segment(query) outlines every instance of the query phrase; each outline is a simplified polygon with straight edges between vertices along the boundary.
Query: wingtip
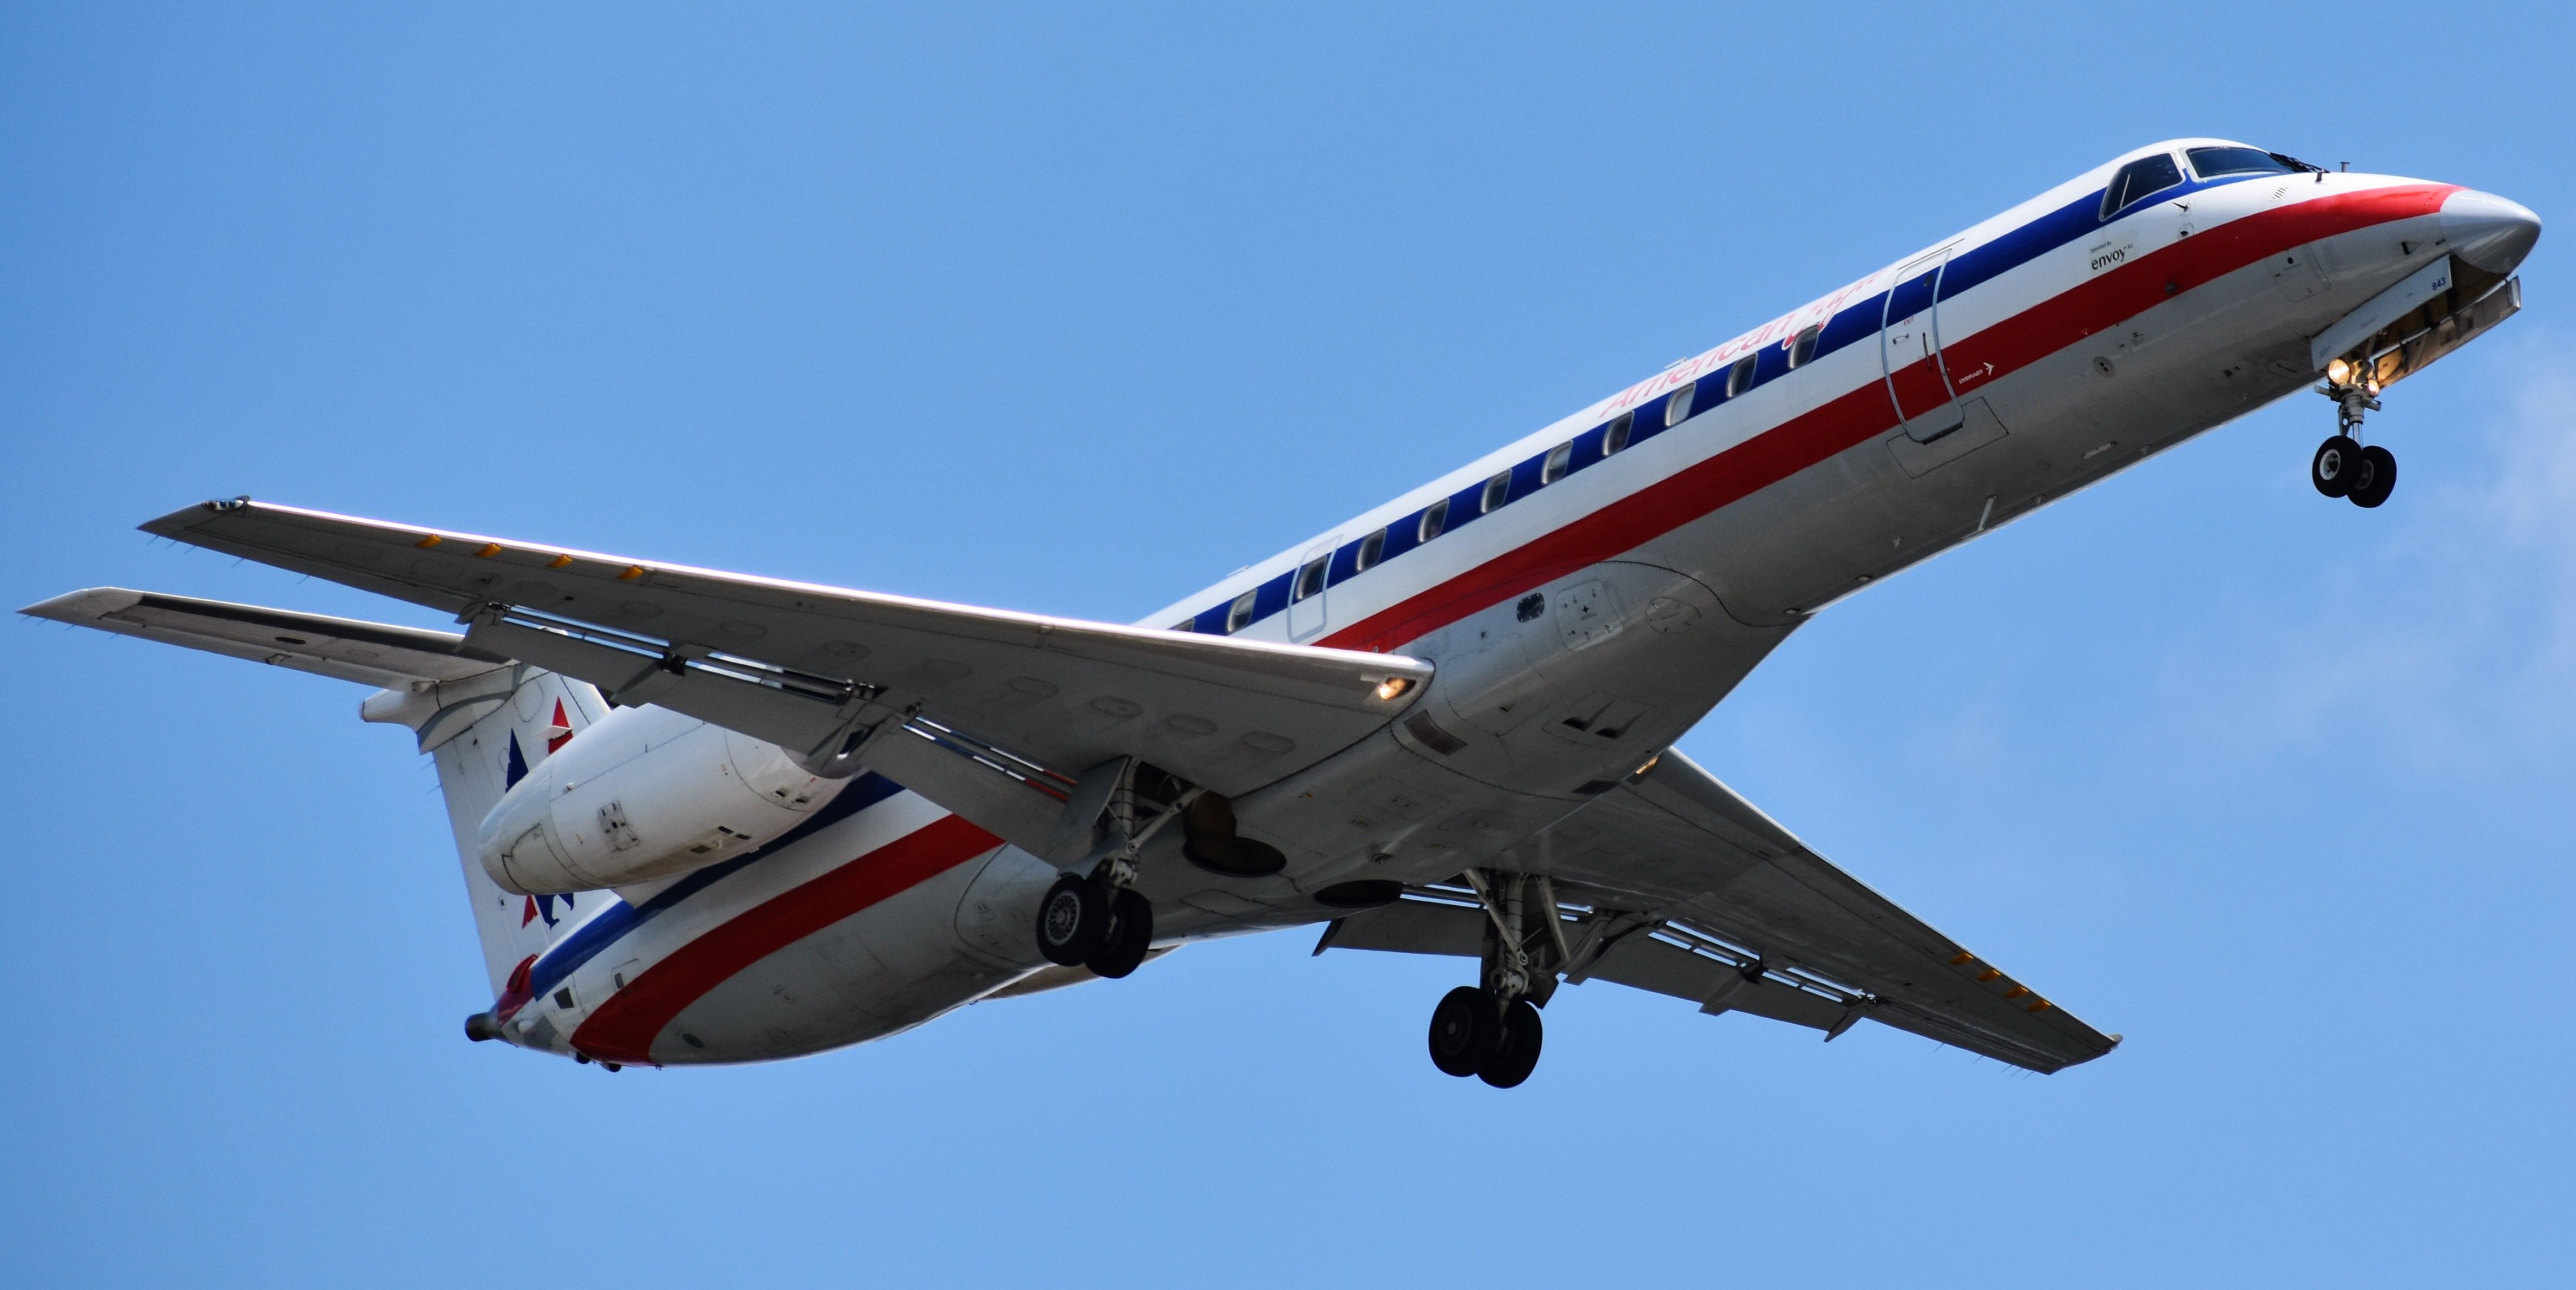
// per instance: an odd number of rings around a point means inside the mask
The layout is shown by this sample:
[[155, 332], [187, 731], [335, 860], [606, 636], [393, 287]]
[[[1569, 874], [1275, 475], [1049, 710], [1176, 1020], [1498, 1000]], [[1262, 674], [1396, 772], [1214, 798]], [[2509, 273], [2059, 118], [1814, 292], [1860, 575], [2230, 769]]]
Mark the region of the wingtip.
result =
[[156, 536], [173, 537], [191, 527], [204, 515], [248, 508], [254, 504], [253, 499], [246, 493], [227, 499], [211, 499], [155, 518], [136, 526], [139, 530]]
[[52, 621], [85, 625], [102, 614], [129, 607], [140, 599], [140, 593], [113, 587], [92, 587], [65, 593], [19, 609], [20, 615]]

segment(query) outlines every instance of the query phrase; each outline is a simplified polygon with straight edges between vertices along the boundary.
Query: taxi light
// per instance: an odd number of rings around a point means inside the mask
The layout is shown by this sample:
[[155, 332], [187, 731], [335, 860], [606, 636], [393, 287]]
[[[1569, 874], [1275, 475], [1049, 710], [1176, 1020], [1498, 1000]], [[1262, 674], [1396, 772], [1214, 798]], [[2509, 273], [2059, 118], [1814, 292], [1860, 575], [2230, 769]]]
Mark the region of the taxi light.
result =
[[2347, 360], [2339, 358], [2328, 363], [2326, 370], [2327, 379], [2331, 384], [2340, 386], [2348, 383], [2353, 371], [2352, 366]]
[[1408, 692], [1413, 683], [1411, 677], [1388, 677], [1375, 687], [1375, 696], [1381, 700], [1391, 700]]

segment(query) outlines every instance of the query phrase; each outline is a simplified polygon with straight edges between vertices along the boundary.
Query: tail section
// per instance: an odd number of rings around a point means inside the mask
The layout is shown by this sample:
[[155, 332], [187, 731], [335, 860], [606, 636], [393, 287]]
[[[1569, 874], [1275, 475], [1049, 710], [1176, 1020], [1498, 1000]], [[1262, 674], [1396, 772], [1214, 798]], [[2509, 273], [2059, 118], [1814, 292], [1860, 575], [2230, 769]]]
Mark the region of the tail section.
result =
[[477, 833], [482, 818], [510, 787], [609, 711], [598, 691], [588, 683], [524, 665], [514, 665], [494, 674], [472, 693], [447, 695], [457, 687], [440, 686], [432, 697], [386, 690], [368, 701], [366, 718], [413, 725], [436, 766], [495, 997], [513, 992], [515, 972], [591, 912], [591, 903], [612, 899], [602, 893], [524, 896], [501, 891], [486, 873], [478, 858]]
[[514, 972], [612, 896], [602, 893], [529, 897], [502, 892], [482, 870], [475, 839], [481, 819], [511, 785], [608, 712], [600, 693], [589, 684], [471, 648], [456, 634], [116, 588], [96, 588], [67, 594], [20, 611], [32, 616], [382, 687], [360, 706], [363, 719], [407, 726], [435, 761], [495, 997], [511, 993]]

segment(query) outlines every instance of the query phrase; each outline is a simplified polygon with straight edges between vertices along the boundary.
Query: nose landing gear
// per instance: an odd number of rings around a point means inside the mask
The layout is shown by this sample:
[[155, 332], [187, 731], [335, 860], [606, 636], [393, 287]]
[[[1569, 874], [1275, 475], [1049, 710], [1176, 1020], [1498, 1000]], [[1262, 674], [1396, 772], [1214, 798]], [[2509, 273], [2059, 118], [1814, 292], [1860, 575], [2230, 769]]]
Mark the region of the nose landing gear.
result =
[[2376, 508], [2388, 500], [2397, 482], [2397, 468], [2393, 453], [2378, 445], [2363, 446], [2356, 437], [2367, 411], [2380, 410], [2375, 382], [2343, 383], [2333, 380], [2334, 370], [2345, 366], [2340, 360], [2329, 369], [2329, 384], [2318, 390], [2338, 403], [2338, 432], [2324, 441], [2312, 458], [2311, 483], [2323, 496], [2344, 498], [2363, 508]]

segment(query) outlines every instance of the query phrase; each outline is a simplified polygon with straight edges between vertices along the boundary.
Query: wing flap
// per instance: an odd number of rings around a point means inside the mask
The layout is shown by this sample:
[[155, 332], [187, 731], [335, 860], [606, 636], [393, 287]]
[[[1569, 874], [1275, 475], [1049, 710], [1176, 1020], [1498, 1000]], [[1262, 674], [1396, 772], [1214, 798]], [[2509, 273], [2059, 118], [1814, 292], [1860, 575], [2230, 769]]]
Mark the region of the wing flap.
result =
[[21, 610], [22, 614], [383, 688], [404, 688], [415, 682], [445, 683], [464, 679], [508, 663], [511, 658], [472, 645], [456, 634], [122, 588], [91, 588], [59, 596]]
[[[1746, 976], [1740, 968], [1652, 933], [1622, 937], [1589, 961], [1582, 975], [1689, 1001], [1710, 1014], [1735, 1011], [1834, 1033], [1854, 1012], [1851, 1001], [1767, 975]], [[1482, 955], [1487, 918], [1479, 908], [1411, 897], [1386, 906], [1334, 920], [1316, 949], [1352, 949], [1476, 958]], [[1579, 940], [1588, 928], [1585, 917], [1569, 921], [1567, 936]]]

